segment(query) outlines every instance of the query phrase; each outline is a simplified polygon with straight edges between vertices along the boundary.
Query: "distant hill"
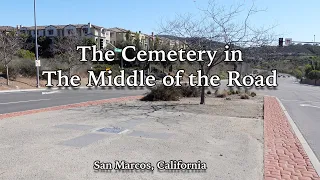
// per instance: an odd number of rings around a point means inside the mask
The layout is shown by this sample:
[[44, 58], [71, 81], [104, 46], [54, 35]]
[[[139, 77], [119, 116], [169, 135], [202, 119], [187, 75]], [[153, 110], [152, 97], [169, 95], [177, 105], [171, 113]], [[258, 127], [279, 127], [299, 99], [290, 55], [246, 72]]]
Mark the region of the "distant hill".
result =
[[[281, 56], [320, 56], [320, 46], [306, 45], [291, 45], [289, 46], [280, 47], [276, 46], [270, 46], [258, 47], [246, 49], [247, 54], [253, 57], [260, 56], [270, 56], [274, 57]], [[184, 38], [168, 35], [159, 35], [159, 37], [168, 38], [168, 39], [184, 41], [189, 42], [195, 42], [199, 41], [199, 38]], [[202, 37], [201, 41], [203, 44], [203, 46], [219, 47], [223, 47], [225, 44], [220, 42], [208, 40]]]
[[198, 37], [186, 38], [179, 37], [168, 35], [160, 35], [157, 37], [163, 38], [167, 38], [167, 39], [183, 41], [188, 42], [192, 44], [200, 41], [202, 45], [202, 46], [213, 47], [213, 48], [218, 47], [222, 47], [226, 44], [220, 42], [214, 41], [209, 40], [205, 38], [196, 38]]

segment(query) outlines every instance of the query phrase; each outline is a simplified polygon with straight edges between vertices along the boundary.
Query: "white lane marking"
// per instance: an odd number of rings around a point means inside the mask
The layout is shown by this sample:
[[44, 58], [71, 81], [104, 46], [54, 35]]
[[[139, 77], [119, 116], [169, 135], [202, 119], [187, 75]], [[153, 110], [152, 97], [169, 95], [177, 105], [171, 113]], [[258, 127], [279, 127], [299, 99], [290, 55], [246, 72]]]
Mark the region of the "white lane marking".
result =
[[[0, 94], [3, 93], [13, 93], [24, 92], [28, 92], [41, 91], [45, 91], [49, 89], [47, 88], [41, 88], [39, 89], [28, 89], [12, 90], [0, 90]], [[51, 88], [48, 90], [55, 90], [68, 89], [65, 87], [63, 88]], [[89, 88], [85, 86], [82, 86], [77, 88], [75, 89], [89, 89]], [[68, 88], [71, 89], [73, 88]]]
[[320, 108], [319, 106], [315, 106], [308, 104], [300, 104], [300, 106], [305, 107], [311, 107], [316, 108]]
[[309, 145], [305, 139], [295, 123], [285, 108], [280, 100], [276, 97], [275, 97], [279, 103], [287, 118], [291, 126], [297, 137], [302, 145], [310, 160], [312, 164], [318, 175], [320, 174], [320, 163], [318, 159]]
[[20, 101], [12, 102], [0, 103], [0, 105], [14, 104], [23, 103], [32, 102], [45, 101], [52, 100], [50, 99], [37, 99], [39, 100], [34, 100]]
[[59, 93], [59, 91], [52, 91], [48, 92], [42, 92], [42, 95], [50, 94]]
[[125, 134], [129, 132], [130, 130], [129, 129], [125, 129], [125, 130], [118, 133], [119, 134]]
[[[279, 99], [282, 101], [290, 102], [294, 102], [307, 103], [320, 103], [320, 101], [311, 101], [297, 100], [293, 100], [283, 99]], [[303, 105], [305, 105], [304, 103]]]

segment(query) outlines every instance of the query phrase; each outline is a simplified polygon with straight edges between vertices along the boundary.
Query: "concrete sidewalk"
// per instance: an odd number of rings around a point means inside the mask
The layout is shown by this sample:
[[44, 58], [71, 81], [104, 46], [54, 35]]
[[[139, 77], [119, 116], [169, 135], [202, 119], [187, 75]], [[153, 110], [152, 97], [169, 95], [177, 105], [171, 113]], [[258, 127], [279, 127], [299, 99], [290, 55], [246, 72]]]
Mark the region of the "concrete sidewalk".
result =
[[[183, 99], [179, 102], [158, 102], [154, 103], [135, 101], [116, 103], [108, 103], [103, 105], [60, 110], [5, 118], [0, 121], [0, 179], [30, 179], [34, 180], [41, 179], [140, 179], [238, 179], [250, 179], [254, 180], [263, 179], [263, 126], [262, 111], [263, 101], [260, 96], [249, 100], [232, 99], [230, 102], [224, 99], [207, 98], [207, 105], [199, 105], [199, 98], [191, 99]], [[96, 160], [112, 163], [116, 160], [124, 160], [130, 162], [150, 162], [154, 167], [154, 171], [94, 171], [93, 166]], [[199, 160], [207, 166], [207, 170], [191, 171], [181, 171], [175, 170], [159, 171], [156, 164], [161, 160], [181, 160], [185, 162], [195, 162]]]

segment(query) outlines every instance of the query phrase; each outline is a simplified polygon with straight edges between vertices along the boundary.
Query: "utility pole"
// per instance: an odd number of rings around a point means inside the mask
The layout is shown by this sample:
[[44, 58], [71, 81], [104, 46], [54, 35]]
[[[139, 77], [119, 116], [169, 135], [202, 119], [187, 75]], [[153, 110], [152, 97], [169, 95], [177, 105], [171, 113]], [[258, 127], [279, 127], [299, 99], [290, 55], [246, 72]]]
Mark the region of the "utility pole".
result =
[[[34, 16], [35, 32], [35, 47], [36, 59], [36, 63], [39, 59], [38, 54], [38, 39], [37, 41], [38, 35], [37, 30], [36, 15], [36, 0], [34, 0]], [[41, 87], [40, 86], [39, 77], [39, 67], [40, 66], [36, 65], [37, 71], [37, 88]]]

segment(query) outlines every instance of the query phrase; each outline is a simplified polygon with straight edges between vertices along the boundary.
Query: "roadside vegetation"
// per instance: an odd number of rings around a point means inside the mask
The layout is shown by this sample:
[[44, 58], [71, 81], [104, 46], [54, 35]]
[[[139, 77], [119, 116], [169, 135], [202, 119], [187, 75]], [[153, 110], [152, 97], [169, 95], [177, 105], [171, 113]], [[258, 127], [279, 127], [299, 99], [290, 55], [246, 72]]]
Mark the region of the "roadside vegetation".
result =
[[200, 89], [197, 87], [190, 86], [186, 84], [183, 85], [179, 87], [173, 86], [167, 87], [163, 85], [159, 85], [151, 89], [151, 92], [150, 92], [140, 100], [145, 101], [178, 101], [182, 98], [187, 97], [199, 97], [200, 95]]
[[[179, 87], [171, 86], [172, 87], [167, 87], [163, 85], [159, 85], [153, 88], [151, 88], [151, 91], [144, 96], [141, 100], [142, 101], [178, 101], [182, 98], [187, 98], [200, 97], [201, 93], [201, 88], [197, 87], [194, 87], [187, 84], [185, 84]], [[214, 90], [214, 94], [211, 90], [206, 91], [206, 97], [209, 98], [225, 98], [226, 100], [239, 99], [248, 99], [256, 97], [258, 95], [254, 92], [246, 89], [242, 89], [238, 88], [235, 90], [232, 88], [220, 90], [218, 89]]]
[[306, 65], [304, 71], [305, 77], [309, 79], [314, 80], [316, 84], [317, 79], [318, 80], [320, 80], [320, 58], [318, 58], [314, 57], [309, 63], [309, 64]]

